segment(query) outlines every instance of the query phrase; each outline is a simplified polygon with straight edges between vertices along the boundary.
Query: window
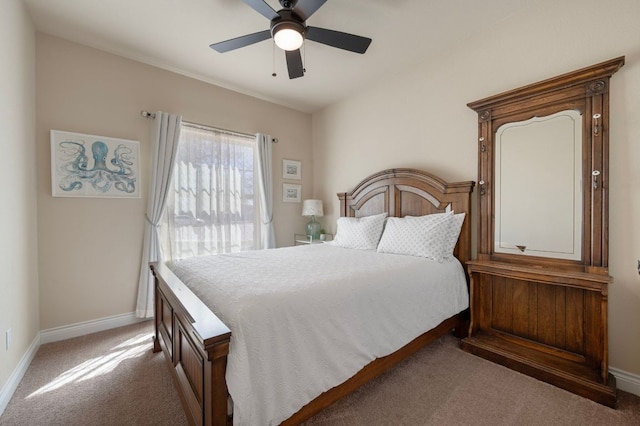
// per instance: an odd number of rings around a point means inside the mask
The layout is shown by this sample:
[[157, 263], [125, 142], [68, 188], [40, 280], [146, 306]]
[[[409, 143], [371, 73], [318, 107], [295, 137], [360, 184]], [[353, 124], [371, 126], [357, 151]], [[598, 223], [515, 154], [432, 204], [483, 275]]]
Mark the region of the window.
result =
[[255, 249], [260, 237], [260, 219], [257, 176], [254, 172], [256, 161], [256, 146], [254, 137], [183, 122], [172, 183], [163, 228], [164, 251], [171, 260], [194, 256], [227, 253]]

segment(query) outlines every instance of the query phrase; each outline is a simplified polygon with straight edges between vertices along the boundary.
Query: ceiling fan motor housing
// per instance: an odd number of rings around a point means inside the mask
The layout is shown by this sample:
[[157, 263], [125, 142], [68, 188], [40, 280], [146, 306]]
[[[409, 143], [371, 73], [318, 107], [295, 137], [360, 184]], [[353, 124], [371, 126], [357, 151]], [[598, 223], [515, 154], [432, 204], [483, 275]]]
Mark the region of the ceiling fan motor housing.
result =
[[274, 37], [277, 32], [283, 29], [290, 29], [294, 30], [298, 32], [304, 37], [306, 27], [301, 19], [294, 13], [290, 10], [282, 10], [278, 12], [279, 17], [271, 21], [271, 28], [270, 28], [272, 37]]

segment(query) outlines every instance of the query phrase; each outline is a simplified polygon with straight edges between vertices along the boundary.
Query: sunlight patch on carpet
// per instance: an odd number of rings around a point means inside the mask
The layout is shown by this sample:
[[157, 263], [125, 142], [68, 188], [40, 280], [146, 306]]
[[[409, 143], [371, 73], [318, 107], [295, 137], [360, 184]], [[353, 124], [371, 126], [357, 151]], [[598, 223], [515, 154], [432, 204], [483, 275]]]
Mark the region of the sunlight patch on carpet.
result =
[[149, 333], [140, 334], [112, 348], [110, 352], [102, 356], [90, 359], [63, 373], [47, 384], [29, 395], [26, 399], [38, 396], [58, 389], [66, 385], [78, 382], [86, 381], [111, 372], [123, 361], [141, 356], [148, 349]]

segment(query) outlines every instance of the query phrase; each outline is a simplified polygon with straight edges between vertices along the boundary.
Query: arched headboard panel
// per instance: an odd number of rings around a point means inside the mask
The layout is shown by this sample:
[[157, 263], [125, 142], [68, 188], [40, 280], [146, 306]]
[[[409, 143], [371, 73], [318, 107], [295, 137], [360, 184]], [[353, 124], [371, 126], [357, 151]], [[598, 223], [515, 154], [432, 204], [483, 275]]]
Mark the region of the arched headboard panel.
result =
[[405, 168], [385, 170], [374, 174], [361, 181], [352, 191], [338, 194], [340, 201], [340, 216], [359, 217], [387, 212], [391, 217], [417, 216], [454, 210], [455, 213], [466, 213], [465, 219], [454, 254], [463, 263], [471, 259], [471, 195], [475, 183], [471, 181], [449, 183], [436, 176], [423, 171]]

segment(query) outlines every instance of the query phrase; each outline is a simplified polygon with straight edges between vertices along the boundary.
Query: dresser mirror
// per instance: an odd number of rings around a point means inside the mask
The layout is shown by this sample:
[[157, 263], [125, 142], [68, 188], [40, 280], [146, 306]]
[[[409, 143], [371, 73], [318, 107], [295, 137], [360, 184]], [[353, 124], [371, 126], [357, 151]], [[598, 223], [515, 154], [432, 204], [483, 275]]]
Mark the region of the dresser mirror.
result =
[[545, 117], [534, 117], [527, 120], [503, 124], [495, 133], [495, 215], [494, 246], [495, 252], [529, 256], [538, 256], [581, 261], [582, 216], [582, 112], [577, 110], [565, 110]]
[[606, 273], [608, 258], [608, 176], [609, 78], [624, 64], [624, 58], [618, 58], [468, 104], [478, 113], [480, 229], [478, 255], [479, 260], [495, 260], [530, 264], [535, 262], [581, 271], [593, 271], [595, 267]]

